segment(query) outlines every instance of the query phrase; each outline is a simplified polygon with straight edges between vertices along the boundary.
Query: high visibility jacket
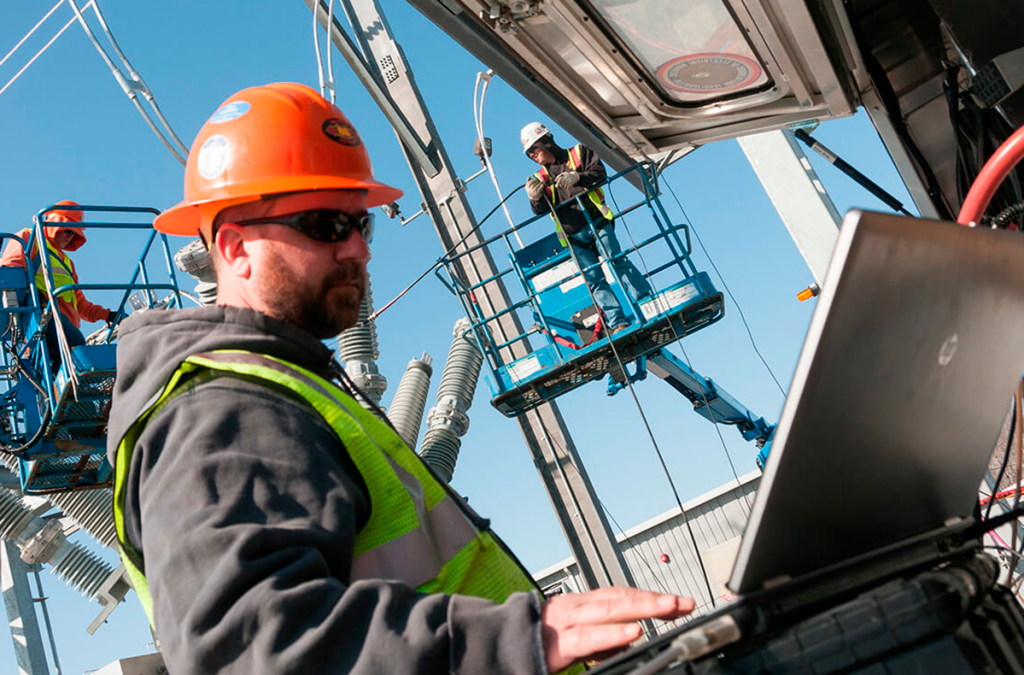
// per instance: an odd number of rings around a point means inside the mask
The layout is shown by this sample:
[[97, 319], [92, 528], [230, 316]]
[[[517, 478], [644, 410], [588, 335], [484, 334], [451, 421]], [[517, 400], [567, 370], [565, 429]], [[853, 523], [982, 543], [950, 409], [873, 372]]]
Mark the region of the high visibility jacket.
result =
[[335, 432], [364, 480], [372, 505], [370, 518], [355, 537], [350, 582], [365, 579], [399, 580], [421, 592], [471, 595], [501, 603], [514, 592], [538, 590], [537, 586], [503, 543], [484, 526], [479, 529], [474, 522], [481, 522], [456, 495], [440, 482], [390, 427], [332, 383], [303, 368], [269, 356], [238, 350], [220, 350], [190, 356], [177, 368], [154, 401], [143, 410], [120, 439], [116, 458], [114, 503], [115, 521], [122, 559], [150, 622], [154, 621], [153, 605], [145, 575], [143, 555], [128, 540], [125, 520], [126, 482], [134, 449], [147, 424], [172, 398], [195, 384], [195, 377], [222, 374], [266, 381], [271, 388], [291, 394], [318, 413]]
[[[64, 224], [51, 224], [45, 228], [45, 238], [51, 265], [54, 275], [54, 289], [70, 283], [78, 283], [77, 273], [67, 251], [74, 251], [86, 242], [80, 228], [70, 227]], [[58, 300], [58, 311], [67, 318], [74, 327], [80, 327], [82, 321], [98, 321], [106, 319], [110, 310], [89, 301], [79, 289], [59, 294]], [[0, 266], [27, 267], [23, 244], [11, 240], [0, 257]], [[51, 240], [61, 229], [69, 229], [77, 234], [71, 243], [64, 250], [54, 248]], [[46, 294], [41, 265], [35, 275], [34, 282], [43, 297]], [[32, 231], [26, 227], [15, 234], [23, 242], [27, 242]], [[31, 256], [34, 261], [38, 261], [38, 247], [34, 245]], [[70, 280], [62, 275], [70, 274]]]
[[[73, 263], [68, 255], [54, 246], [48, 238], [44, 239], [49, 258], [49, 265], [52, 273], [53, 285], [54, 290], [69, 285], [78, 283], [77, 275]], [[39, 264], [35, 275], [34, 282], [40, 293], [41, 298], [47, 297], [47, 291], [44, 266]], [[68, 303], [78, 313], [78, 304], [77, 295], [73, 289], [61, 293], [57, 296], [59, 300]], [[38, 247], [34, 247], [31, 254], [33, 261], [38, 260]]]
[[[610, 221], [614, 219], [614, 212], [605, 204], [604, 193], [600, 186], [587, 193], [586, 197], [590, 200], [604, 219]], [[555, 186], [546, 167], [542, 167], [533, 176], [543, 183], [552, 182], [548, 187], [550, 200], [553, 206], [558, 203]], [[569, 160], [568, 165], [570, 170], [575, 171], [581, 166], [580, 151], [581, 145], [577, 145], [568, 150]], [[556, 216], [552, 210], [552, 218], [558, 223]]]

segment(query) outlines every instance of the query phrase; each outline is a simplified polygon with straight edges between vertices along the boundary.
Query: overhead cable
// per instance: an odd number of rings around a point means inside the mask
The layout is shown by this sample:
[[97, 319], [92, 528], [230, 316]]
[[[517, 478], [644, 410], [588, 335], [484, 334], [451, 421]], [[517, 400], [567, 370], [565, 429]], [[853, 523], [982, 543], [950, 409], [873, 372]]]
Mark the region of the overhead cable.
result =
[[[484, 102], [487, 90], [494, 74], [493, 70], [477, 73], [474, 94], [474, 103], [473, 110], [478, 142], [480, 150], [480, 157], [492, 180], [510, 227], [515, 228], [515, 224], [507, 207], [494, 169], [490, 159], [490, 154], [487, 147], [483, 121]], [[520, 248], [524, 248], [524, 244], [517, 229], [513, 233]]]
[[[632, 382], [626, 370], [625, 365], [611, 335], [612, 326], [606, 326], [605, 331], [608, 336], [608, 344], [635, 404], [639, 414], [679, 509], [693, 546], [706, 587], [712, 607], [716, 607], [715, 597], [705, 565], [700, 553], [695, 534], [685, 508], [663, 455]], [[551, 215], [558, 231], [563, 231], [553, 200], [545, 190], [545, 196], [547, 200]], [[576, 250], [570, 243], [566, 246], [579, 273], [582, 277], [584, 268], [579, 259]], [[600, 307], [590, 283], [584, 283], [593, 305], [599, 309], [599, 315], [603, 320], [604, 314]]]
[[[102, 14], [96, 0], [92, 0], [80, 9], [75, 0], [67, 0], [74, 11], [76, 18], [91, 42], [109, 68], [122, 89], [149, 127], [171, 154], [182, 164], [186, 164], [188, 149], [174, 131], [160, 109], [151, 90], [131, 64], [117, 43]], [[83, 15], [82, 10], [91, 7], [111, 46], [127, 71], [125, 72], [115, 64], [97, 38]], [[138, 93], [142, 93], [163, 129], [159, 129], [139, 100]]]
[[381, 308], [369, 316], [369, 320], [374, 320], [398, 301], [456, 250], [466, 239], [474, 233], [509, 199], [525, 186], [519, 186], [506, 196], [471, 229], [464, 235], [412, 282], [395, 297]]
[[[716, 433], [737, 486], [741, 490], [740, 494], [747, 507], [747, 516], [751, 512], [752, 506], [746, 493], [743, 488], [728, 446], [721, 431], [720, 422], [703, 389], [698, 391], [704, 408], [709, 412]], [[645, 271], [645, 275], [655, 295], [659, 292], [651, 278], [650, 271], [645, 259], [639, 250], [624, 217], [620, 215], [625, 230], [636, 253]], [[673, 323], [669, 321], [668, 325], [673, 334], [674, 342], [678, 345], [688, 367], [691, 371], [696, 372], [689, 356], [681, 341], [683, 337], [678, 334]], [[616, 211], [620, 211], [610, 185], [608, 192]]]
[[24, 44], [45, 21], [63, 4], [64, 0], [59, 0], [44, 16], [4, 57], [3, 59], [0, 59], [0, 67]]
[[[77, 18], [72, 18], [4, 85], [0, 90], [0, 96], [20, 78], [20, 77], [64, 32], [74, 24]], [[4, 62], [15, 52], [28, 37], [28, 34], [21, 42], [4, 57]], [[39, 24], [29, 32], [29, 36], [35, 31]], [[95, 0], [90, 0], [86, 7], [91, 6]]]
[[741, 306], [731, 291], [726, 282], [703, 243], [697, 231], [669, 182], [664, 182], [682, 214], [684, 219], [697, 240], [701, 248], [722, 284], [730, 299], [736, 307], [741, 320], [744, 325], [753, 348], [756, 354], [761, 361], [782, 395], [786, 397], [786, 392], [759, 349]]
[[327, 74], [326, 79], [319, 37], [319, 25], [317, 12], [313, 11], [313, 33], [317, 64], [320, 95], [326, 98], [330, 98], [331, 103], [336, 103], [336, 90], [332, 59], [333, 47], [330, 38], [330, 31], [333, 24], [333, 12], [334, 0], [328, 0], [328, 5], [326, 31], [328, 35], [327, 46]]

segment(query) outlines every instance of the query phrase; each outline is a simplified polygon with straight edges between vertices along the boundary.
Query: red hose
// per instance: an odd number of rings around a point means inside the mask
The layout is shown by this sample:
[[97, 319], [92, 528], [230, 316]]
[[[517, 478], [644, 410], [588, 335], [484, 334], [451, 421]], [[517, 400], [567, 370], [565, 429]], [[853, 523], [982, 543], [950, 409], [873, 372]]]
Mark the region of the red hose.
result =
[[984, 165], [973, 184], [962, 206], [957, 222], [962, 225], [978, 224], [997, 189], [1005, 178], [1024, 157], [1024, 127], [1021, 127], [1003, 143]]

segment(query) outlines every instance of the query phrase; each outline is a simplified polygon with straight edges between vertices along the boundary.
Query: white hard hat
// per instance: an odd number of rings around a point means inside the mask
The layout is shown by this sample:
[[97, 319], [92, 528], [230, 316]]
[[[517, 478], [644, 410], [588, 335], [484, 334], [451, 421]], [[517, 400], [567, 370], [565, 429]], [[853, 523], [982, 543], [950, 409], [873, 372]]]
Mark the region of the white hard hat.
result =
[[521, 142], [524, 154], [528, 152], [533, 145], [541, 138], [550, 134], [549, 129], [544, 125], [538, 122], [531, 122], [522, 128], [521, 133]]

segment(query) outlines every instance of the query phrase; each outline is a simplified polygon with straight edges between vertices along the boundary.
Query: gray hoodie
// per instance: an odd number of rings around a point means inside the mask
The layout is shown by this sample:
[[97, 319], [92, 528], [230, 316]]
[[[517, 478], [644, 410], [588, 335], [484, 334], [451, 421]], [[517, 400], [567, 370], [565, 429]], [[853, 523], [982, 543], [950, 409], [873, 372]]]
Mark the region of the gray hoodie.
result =
[[[354, 536], [367, 521], [372, 505], [363, 482], [336, 435], [307, 404], [263, 384], [226, 375], [206, 381], [178, 396], [149, 421], [135, 449], [127, 479], [126, 522], [129, 541], [141, 552], [167, 667], [172, 674], [380, 674], [476, 673], [526, 675], [545, 673], [537, 593], [517, 593], [500, 605], [472, 597], [421, 594], [403, 584], [384, 580], [349, 582]], [[329, 378], [330, 351], [312, 336], [294, 326], [250, 310], [225, 306], [165, 312], [151, 311], [129, 318], [120, 328], [117, 377], [109, 426], [108, 453], [113, 466], [119, 439], [187, 356], [214, 349], [239, 348], [275, 356]]]

